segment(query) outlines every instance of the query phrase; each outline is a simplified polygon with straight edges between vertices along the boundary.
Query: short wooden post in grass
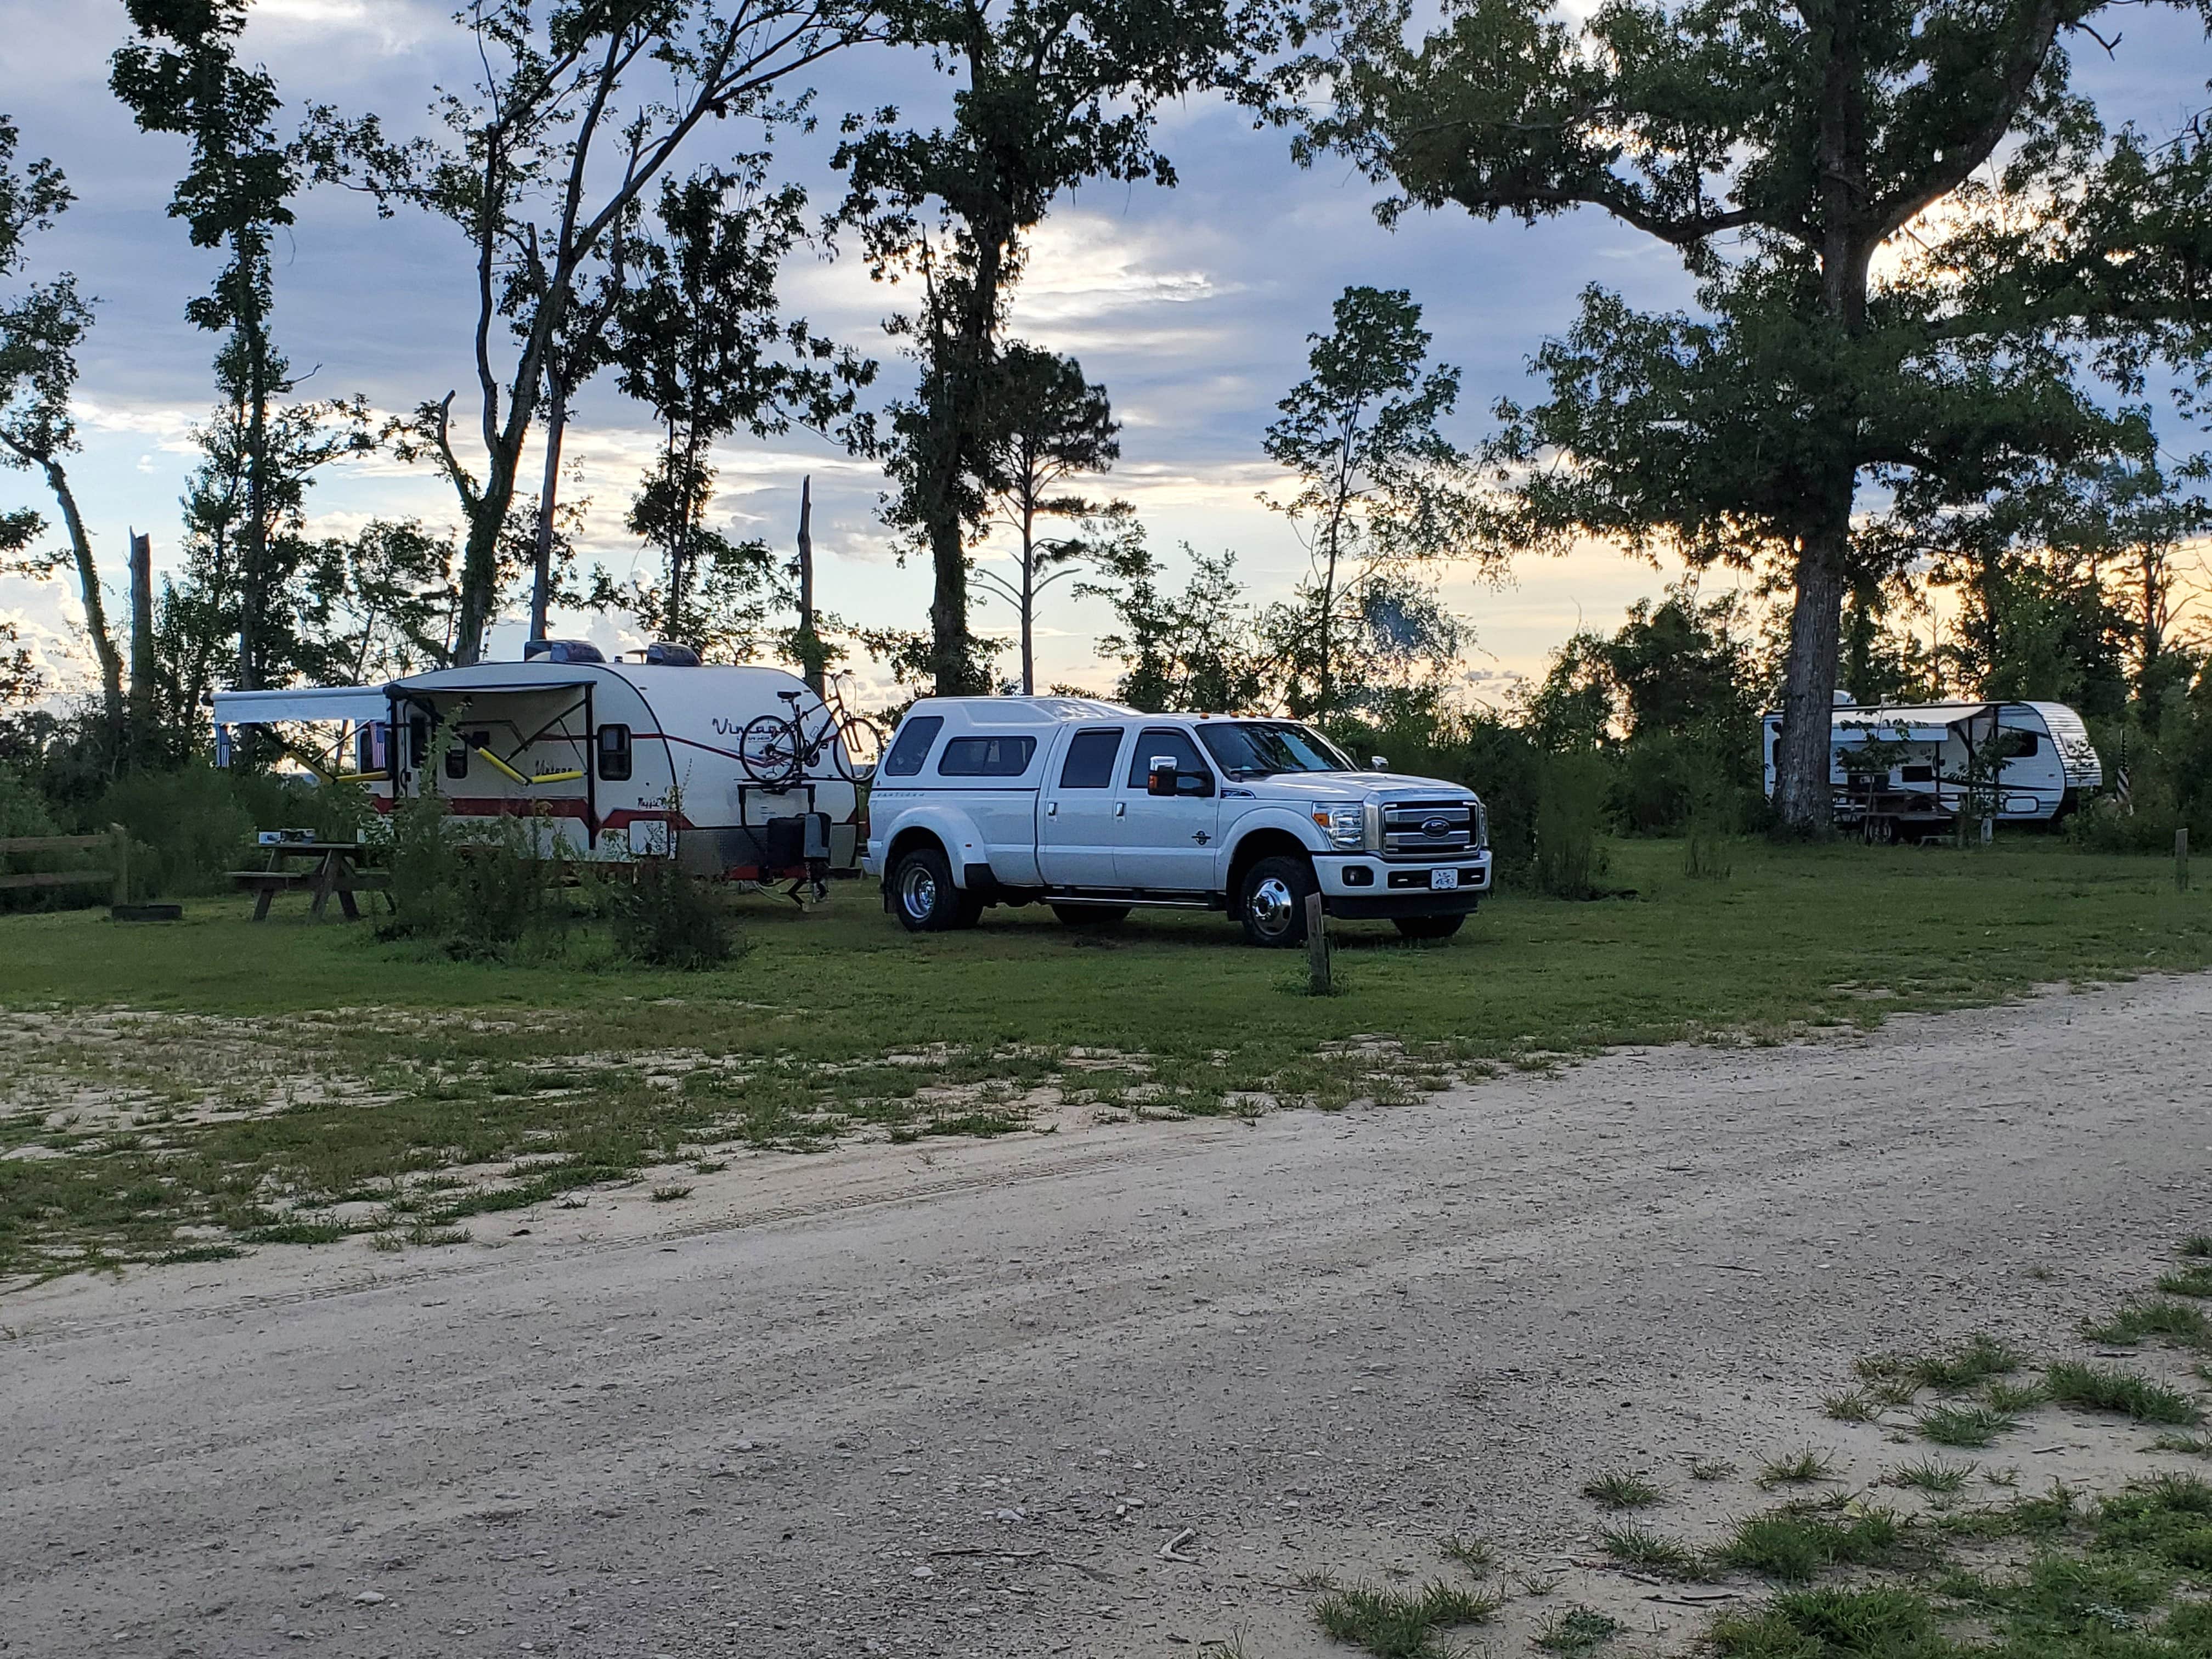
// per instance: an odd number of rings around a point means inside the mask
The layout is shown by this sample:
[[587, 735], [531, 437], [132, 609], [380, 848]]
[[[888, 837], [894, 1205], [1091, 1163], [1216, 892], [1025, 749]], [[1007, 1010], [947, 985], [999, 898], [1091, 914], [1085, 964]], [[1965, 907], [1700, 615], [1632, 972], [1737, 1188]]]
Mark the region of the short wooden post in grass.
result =
[[2176, 887], [2178, 890], [2187, 891], [2190, 885], [2189, 862], [2189, 832], [2186, 825], [2177, 829], [2174, 848]]
[[1316, 995], [1328, 995], [1331, 988], [1331, 966], [1322, 901], [1318, 892], [1307, 895], [1304, 900], [1310, 993]]
[[111, 823], [109, 831], [112, 849], [114, 878], [112, 905], [118, 908], [130, 904], [130, 881], [129, 878], [130, 840], [128, 832], [123, 825]]

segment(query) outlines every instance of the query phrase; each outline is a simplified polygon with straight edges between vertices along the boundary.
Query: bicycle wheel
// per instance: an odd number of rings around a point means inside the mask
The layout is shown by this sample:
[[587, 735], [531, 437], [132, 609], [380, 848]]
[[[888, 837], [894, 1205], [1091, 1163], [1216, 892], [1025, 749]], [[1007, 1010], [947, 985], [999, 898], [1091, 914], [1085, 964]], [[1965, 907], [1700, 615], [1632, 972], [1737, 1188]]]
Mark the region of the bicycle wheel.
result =
[[781, 787], [796, 780], [799, 769], [799, 748], [795, 732], [791, 724], [778, 717], [764, 714], [748, 723], [741, 733], [738, 757], [744, 769], [755, 781], [767, 787]]
[[848, 714], [841, 720], [832, 754], [839, 773], [848, 781], [864, 784], [871, 780], [882, 756], [883, 740], [879, 729], [866, 719]]

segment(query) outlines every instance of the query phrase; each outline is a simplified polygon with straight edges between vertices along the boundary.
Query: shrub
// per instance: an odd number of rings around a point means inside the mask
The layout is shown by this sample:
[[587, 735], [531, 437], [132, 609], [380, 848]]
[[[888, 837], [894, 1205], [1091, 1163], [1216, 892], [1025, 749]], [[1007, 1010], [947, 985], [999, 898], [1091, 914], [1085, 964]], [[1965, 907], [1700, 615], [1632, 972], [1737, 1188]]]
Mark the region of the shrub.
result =
[[1605, 870], [1605, 857], [1597, 842], [1604, 813], [1607, 780], [1604, 762], [1592, 753], [1552, 756], [1544, 765], [1537, 800], [1534, 829], [1534, 871], [1537, 887], [1546, 893], [1565, 898], [1589, 898], [1598, 894], [1597, 881]]
[[537, 825], [511, 817], [462, 830], [453, 823], [443, 798], [428, 793], [402, 802], [392, 816], [389, 846], [394, 915], [380, 927], [380, 937], [420, 939], [463, 959], [502, 958], [528, 935], [556, 927], [565, 913], [548, 896], [562, 878], [561, 861], [541, 852]]
[[602, 888], [604, 907], [611, 921], [616, 950], [626, 959], [652, 966], [695, 970], [719, 965], [738, 951], [738, 944], [718, 891], [683, 872], [672, 859], [647, 859], [626, 874], [611, 874]]
[[204, 765], [188, 765], [171, 772], [140, 772], [118, 780], [106, 793], [94, 810], [94, 823], [121, 823], [133, 842], [132, 876], [135, 892], [144, 896], [174, 896], [222, 890], [228, 870], [242, 867], [253, 851], [257, 817], [241, 797], [241, 781], [228, 772]]

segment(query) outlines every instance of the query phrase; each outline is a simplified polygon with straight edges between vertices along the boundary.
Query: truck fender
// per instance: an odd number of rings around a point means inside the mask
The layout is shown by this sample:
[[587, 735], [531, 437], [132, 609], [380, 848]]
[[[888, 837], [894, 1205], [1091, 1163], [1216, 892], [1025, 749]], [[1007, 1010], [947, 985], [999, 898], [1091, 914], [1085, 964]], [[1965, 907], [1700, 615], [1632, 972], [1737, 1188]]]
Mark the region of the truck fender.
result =
[[1309, 856], [1328, 850], [1321, 842], [1320, 833], [1309, 817], [1284, 806], [1270, 805], [1258, 808], [1237, 819], [1222, 875], [1224, 890], [1233, 897], [1243, 871], [1257, 858], [1290, 850], [1286, 840]]
[[921, 803], [902, 811], [888, 830], [882, 878], [888, 886], [902, 840], [913, 832], [925, 832], [934, 838], [945, 850], [956, 887], [968, 887], [968, 871], [970, 865], [988, 866], [988, 843], [968, 812], [949, 804]]

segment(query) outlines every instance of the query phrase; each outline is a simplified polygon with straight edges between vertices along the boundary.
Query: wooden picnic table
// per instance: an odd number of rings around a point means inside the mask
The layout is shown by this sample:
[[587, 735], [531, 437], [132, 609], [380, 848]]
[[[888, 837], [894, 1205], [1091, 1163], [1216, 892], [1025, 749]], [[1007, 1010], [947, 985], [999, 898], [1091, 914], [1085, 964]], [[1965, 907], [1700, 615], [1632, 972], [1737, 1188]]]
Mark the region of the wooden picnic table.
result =
[[[268, 843], [269, 864], [264, 870], [229, 872], [234, 884], [240, 890], [257, 894], [253, 921], [264, 921], [277, 892], [304, 891], [313, 893], [312, 917], [321, 920], [331, 895], [337, 896], [345, 918], [358, 921], [361, 913], [354, 896], [359, 890], [383, 890], [390, 905], [391, 872], [365, 866], [375, 851], [357, 842], [294, 842]], [[286, 867], [295, 863], [308, 866], [303, 868]]]

